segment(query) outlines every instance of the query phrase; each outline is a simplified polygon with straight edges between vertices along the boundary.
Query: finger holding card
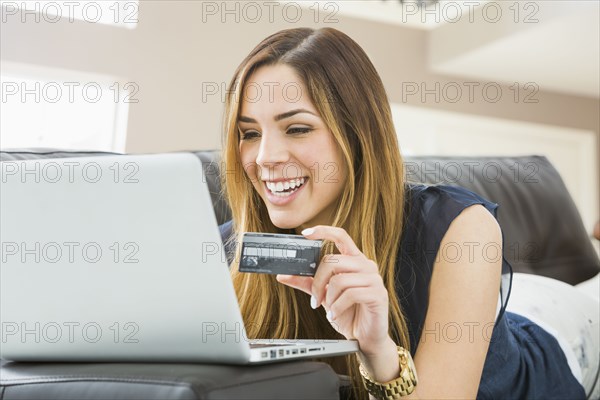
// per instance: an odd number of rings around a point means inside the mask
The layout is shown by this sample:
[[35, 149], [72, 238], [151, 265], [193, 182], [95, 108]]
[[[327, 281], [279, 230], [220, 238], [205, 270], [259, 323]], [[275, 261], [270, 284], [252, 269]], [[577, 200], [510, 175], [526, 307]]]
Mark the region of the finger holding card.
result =
[[302, 291], [311, 296], [311, 292], [313, 283], [313, 278], [311, 277], [300, 276], [281, 274], [276, 274], [276, 280], [281, 283], [285, 284], [291, 287]]
[[[321, 239], [333, 241], [341, 254], [335, 254], [324, 256], [312, 281], [311, 291], [312, 295], [311, 302], [314, 308], [322, 304], [327, 313], [327, 317], [334, 328], [348, 339], [358, 339], [361, 351], [365, 353], [375, 353], [377, 348], [381, 348], [382, 344], [389, 340], [388, 328], [389, 302], [388, 294], [376, 263], [365, 256], [358, 248], [347, 232], [343, 228], [321, 225], [302, 231], [304, 236], [310, 239]], [[309, 280], [292, 280], [290, 281], [306, 292]]]
[[[343, 228], [319, 225], [302, 231], [303, 235], [291, 235], [249, 232], [245, 233], [242, 245], [242, 257], [239, 268], [240, 272], [276, 274], [277, 281], [311, 295], [311, 306], [315, 309], [322, 306], [333, 328], [349, 339], [358, 339], [362, 352], [373, 352], [389, 339], [388, 330], [388, 294], [376, 263], [365, 256]], [[341, 254], [329, 254], [320, 259], [320, 250], [323, 240], [328, 240], [334, 243]]]

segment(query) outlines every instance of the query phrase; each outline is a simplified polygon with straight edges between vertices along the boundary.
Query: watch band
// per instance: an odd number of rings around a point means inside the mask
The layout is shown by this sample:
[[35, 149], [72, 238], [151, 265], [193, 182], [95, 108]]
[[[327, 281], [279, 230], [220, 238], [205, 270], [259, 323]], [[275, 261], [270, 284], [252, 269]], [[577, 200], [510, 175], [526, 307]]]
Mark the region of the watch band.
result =
[[387, 382], [381, 383], [373, 381], [361, 364], [359, 364], [359, 369], [362, 376], [365, 387], [369, 394], [380, 400], [391, 400], [406, 396], [412, 393], [416, 387], [418, 380], [415, 366], [411, 354], [403, 347], [397, 345], [400, 367], [400, 377]]

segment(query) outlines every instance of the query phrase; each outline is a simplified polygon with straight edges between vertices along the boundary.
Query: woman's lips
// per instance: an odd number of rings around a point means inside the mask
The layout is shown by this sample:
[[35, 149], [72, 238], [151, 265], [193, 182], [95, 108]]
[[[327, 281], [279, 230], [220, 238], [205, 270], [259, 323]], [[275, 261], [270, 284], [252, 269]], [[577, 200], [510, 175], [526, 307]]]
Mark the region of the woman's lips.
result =
[[299, 187], [294, 189], [294, 192], [288, 195], [282, 196], [275, 195], [271, 190], [267, 187], [266, 182], [263, 181], [263, 186], [267, 197], [269, 201], [273, 204], [278, 206], [282, 206], [292, 202], [293, 200], [297, 198], [299, 194], [303, 191], [309, 180], [309, 177], [304, 177], [304, 183]]

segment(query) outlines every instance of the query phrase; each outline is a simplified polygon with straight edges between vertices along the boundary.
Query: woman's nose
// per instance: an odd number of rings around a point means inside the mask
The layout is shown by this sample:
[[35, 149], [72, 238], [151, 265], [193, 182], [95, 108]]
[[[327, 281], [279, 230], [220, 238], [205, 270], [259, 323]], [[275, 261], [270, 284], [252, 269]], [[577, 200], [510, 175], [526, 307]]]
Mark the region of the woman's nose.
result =
[[261, 166], [266, 167], [272, 166], [281, 163], [287, 162], [289, 158], [289, 150], [283, 138], [278, 138], [276, 134], [263, 134], [260, 144], [256, 160], [256, 163]]

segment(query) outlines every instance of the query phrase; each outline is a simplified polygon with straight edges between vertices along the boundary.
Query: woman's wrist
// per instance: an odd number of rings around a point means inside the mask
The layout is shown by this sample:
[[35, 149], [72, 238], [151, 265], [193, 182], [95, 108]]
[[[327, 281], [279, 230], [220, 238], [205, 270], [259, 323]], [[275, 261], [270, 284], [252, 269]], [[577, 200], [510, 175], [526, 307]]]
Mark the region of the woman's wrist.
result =
[[371, 349], [367, 352], [359, 351], [357, 355], [360, 362], [371, 378], [373, 380], [377, 382], [387, 382], [398, 377], [400, 373], [400, 365], [398, 359], [397, 344], [388, 336], [384, 343], [374, 349]]

